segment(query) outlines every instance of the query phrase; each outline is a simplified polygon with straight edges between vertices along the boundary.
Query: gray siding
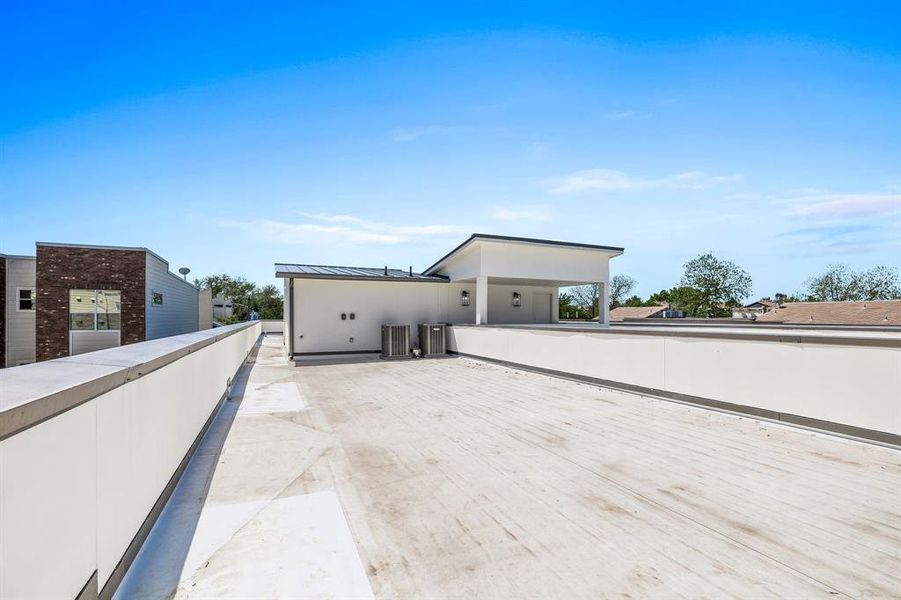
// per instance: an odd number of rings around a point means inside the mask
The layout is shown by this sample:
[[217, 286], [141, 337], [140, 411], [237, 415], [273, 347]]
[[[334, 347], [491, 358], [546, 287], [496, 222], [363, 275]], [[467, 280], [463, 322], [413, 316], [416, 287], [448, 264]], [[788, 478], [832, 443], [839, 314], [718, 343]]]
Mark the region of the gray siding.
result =
[[[145, 339], [149, 340], [197, 331], [199, 329], [198, 320], [199, 309], [197, 288], [185, 281], [179, 276], [169, 272], [168, 263], [149, 253], [146, 256], [147, 265], [146, 278], [146, 328]], [[163, 293], [163, 305], [153, 305], [153, 292]]]
[[32, 258], [8, 257], [6, 273], [6, 366], [10, 367], [35, 361], [35, 311], [18, 311], [18, 288], [35, 289], [36, 275], [36, 261]]

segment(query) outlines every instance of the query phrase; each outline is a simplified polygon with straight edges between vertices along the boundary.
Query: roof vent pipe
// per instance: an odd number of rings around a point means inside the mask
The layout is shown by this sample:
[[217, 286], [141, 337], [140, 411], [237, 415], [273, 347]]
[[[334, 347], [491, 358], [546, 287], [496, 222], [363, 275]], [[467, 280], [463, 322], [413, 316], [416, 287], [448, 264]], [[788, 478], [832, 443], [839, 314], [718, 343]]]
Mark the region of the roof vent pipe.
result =
[[387, 264], [384, 268], [384, 276], [388, 277], [388, 269]]
[[409, 269], [409, 277], [413, 277], [412, 266], [410, 266]]

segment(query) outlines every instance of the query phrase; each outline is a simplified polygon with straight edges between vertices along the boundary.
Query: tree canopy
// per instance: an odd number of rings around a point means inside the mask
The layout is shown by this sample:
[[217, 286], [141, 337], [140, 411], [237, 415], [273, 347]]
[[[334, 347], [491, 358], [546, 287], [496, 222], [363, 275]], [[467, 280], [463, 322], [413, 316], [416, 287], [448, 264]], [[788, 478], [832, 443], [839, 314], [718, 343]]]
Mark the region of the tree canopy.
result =
[[699, 307], [701, 302], [699, 291], [691, 287], [681, 286], [677, 286], [667, 290], [665, 289], [651, 295], [645, 305], [654, 305], [669, 304], [673, 310], [683, 311], [689, 316], [694, 317], [701, 316]]
[[222, 296], [233, 301], [233, 312], [229, 322], [240, 322], [248, 319], [252, 311], [256, 311], [262, 319], [283, 319], [283, 298], [277, 286], [270, 284], [260, 288], [243, 277], [224, 274], [218, 274], [195, 279], [195, 287], [210, 288], [213, 296]]
[[627, 275], [616, 275], [611, 278], [609, 286], [609, 305], [611, 309], [623, 305], [627, 298], [638, 285], [637, 281], [633, 278]]
[[866, 271], [853, 271], [846, 265], [838, 264], [827, 265], [826, 271], [805, 281], [805, 293], [807, 301], [860, 301], [901, 299], [901, 278], [896, 268], [882, 265], [874, 267]]
[[691, 288], [697, 292], [696, 305], [690, 316], [703, 317], [712, 317], [729, 316], [731, 307], [739, 305], [752, 292], [752, 280], [749, 273], [731, 261], [715, 257], [712, 253], [708, 252], [685, 263], [681, 286]]

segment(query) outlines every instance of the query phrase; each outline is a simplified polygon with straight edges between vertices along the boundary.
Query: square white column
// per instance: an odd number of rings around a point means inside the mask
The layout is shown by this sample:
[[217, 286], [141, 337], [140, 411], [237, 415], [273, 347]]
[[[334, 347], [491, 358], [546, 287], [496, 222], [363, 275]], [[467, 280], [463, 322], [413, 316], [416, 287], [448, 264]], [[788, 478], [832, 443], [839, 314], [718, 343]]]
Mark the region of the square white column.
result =
[[607, 283], [603, 282], [598, 282], [598, 297], [599, 307], [598, 305], [599, 313], [598, 322], [600, 326], [609, 326], [609, 287]]
[[487, 276], [478, 276], [476, 279], [476, 324], [488, 324], [488, 319], [487, 311], [488, 303], [488, 283]]

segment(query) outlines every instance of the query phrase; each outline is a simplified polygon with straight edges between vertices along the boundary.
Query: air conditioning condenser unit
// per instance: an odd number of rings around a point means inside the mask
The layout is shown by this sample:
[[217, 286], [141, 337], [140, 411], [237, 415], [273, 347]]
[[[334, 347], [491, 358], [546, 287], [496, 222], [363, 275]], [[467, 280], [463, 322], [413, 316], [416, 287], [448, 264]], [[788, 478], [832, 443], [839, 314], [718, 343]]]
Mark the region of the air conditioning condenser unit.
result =
[[384, 324], [381, 329], [382, 339], [382, 347], [381, 358], [386, 359], [410, 358], [410, 325], [406, 324]]
[[423, 357], [438, 356], [445, 355], [447, 351], [446, 340], [446, 325], [443, 323], [427, 323], [419, 325], [419, 342]]

